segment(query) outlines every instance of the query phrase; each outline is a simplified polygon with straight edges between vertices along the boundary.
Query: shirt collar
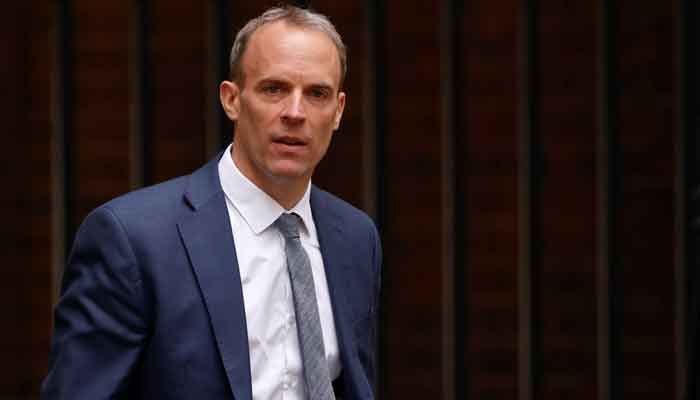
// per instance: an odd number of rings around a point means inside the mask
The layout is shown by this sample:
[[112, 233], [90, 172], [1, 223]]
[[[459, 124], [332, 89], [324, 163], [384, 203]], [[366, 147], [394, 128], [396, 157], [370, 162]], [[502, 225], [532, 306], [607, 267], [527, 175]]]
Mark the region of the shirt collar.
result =
[[233, 161], [231, 154], [232, 144], [227, 147], [220, 161], [218, 167], [222, 188], [225, 194], [253, 232], [258, 235], [275, 222], [280, 215], [287, 212], [298, 214], [302, 221], [301, 236], [306, 238], [317, 244], [315, 226], [313, 222], [313, 217], [310, 205], [310, 192], [311, 184], [310, 181], [304, 194], [294, 207], [287, 211], [280, 204], [243, 175]]

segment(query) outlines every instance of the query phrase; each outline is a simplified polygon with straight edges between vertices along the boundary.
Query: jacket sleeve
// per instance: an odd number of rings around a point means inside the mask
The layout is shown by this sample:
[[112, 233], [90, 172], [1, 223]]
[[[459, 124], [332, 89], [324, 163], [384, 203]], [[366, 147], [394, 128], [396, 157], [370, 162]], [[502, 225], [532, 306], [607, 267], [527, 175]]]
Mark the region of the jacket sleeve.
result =
[[42, 385], [41, 399], [98, 399], [130, 397], [128, 392], [134, 369], [147, 337], [147, 324], [144, 315], [144, 302], [142, 282], [135, 256], [124, 227], [113, 212], [105, 205], [88, 216], [77, 233], [73, 249], [65, 270], [61, 292], [55, 311], [55, 320], [48, 374]]

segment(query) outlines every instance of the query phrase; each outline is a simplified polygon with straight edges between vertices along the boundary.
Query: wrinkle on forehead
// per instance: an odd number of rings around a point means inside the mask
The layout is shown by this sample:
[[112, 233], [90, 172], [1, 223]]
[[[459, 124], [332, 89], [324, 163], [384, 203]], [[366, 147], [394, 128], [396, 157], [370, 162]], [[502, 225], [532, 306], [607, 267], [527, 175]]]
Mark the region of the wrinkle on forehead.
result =
[[331, 39], [321, 31], [294, 26], [283, 21], [279, 21], [260, 27], [252, 36], [243, 58], [242, 64], [246, 78], [256, 76], [261, 79], [261, 74], [281, 74], [298, 79], [305, 78], [323, 79], [327, 85], [338, 88], [340, 77], [340, 62], [337, 50]]

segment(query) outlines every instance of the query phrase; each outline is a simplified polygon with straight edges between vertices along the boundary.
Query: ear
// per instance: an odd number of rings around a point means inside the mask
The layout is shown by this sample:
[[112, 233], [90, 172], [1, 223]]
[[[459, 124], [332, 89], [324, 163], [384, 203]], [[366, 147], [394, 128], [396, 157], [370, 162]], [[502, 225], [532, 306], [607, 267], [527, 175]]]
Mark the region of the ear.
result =
[[345, 102], [346, 96], [344, 92], [339, 92], [338, 95], [338, 102], [335, 115], [334, 126], [334, 130], [338, 129], [341, 121], [345, 105]]
[[226, 114], [231, 121], [235, 121], [238, 119], [240, 112], [240, 94], [241, 92], [237, 83], [230, 81], [223, 81], [220, 85], [219, 89], [220, 101]]

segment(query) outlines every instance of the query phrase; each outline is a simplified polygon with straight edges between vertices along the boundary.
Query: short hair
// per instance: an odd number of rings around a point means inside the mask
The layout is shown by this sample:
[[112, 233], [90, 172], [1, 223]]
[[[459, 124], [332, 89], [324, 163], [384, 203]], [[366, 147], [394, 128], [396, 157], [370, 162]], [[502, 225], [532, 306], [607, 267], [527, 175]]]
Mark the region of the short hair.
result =
[[339, 57], [340, 65], [340, 81], [341, 87], [347, 71], [347, 51], [340, 35], [327, 17], [316, 12], [289, 5], [269, 9], [259, 16], [250, 20], [237, 34], [231, 49], [229, 63], [231, 80], [240, 83], [244, 80], [242, 65], [242, 60], [250, 38], [257, 29], [267, 24], [279, 21], [284, 21], [297, 27], [319, 31], [326, 34], [331, 40], [335, 46]]

